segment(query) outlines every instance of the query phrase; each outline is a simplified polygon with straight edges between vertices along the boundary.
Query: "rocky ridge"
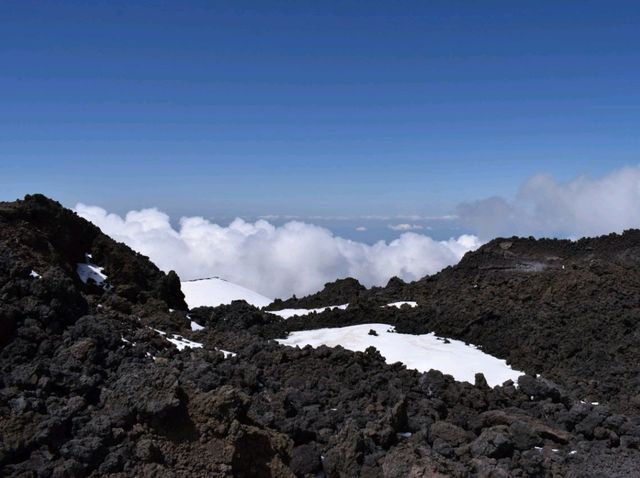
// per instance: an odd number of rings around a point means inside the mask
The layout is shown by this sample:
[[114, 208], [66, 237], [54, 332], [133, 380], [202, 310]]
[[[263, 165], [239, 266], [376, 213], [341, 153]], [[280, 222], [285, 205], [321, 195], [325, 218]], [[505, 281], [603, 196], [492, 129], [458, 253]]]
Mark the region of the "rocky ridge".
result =
[[[394, 277], [386, 287], [351, 293], [349, 312], [331, 311], [310, 319], [318, 326], [353, 323], [380, 322], [392, 324], [405, 333], [435, 332], [444, 336], [464, 340], [482, 347], [488, 353], [506, 359], [515, 367], [533, 374], [541, 374], [558, 382], [588, 401], [606, 401], [619, 410], [637, 413], [640, 409], [640, 310], [640, 230], [576, 241], [523, 239], [519, 238], [497, 239], [466, 255], [459, 264], [416, 282], [406, 283]], [[333, 303], [336, 283], [309, 297], [287, 303], [290, 308], [311, 302]], [[381, 306], [395, 300], [416, 300], [419, 308], [405, 308], [399, 313]], [[304, 328], [307, 321], [300, 319], [290, 324]], [[348, 290], [357, 290], [352, 283]]]

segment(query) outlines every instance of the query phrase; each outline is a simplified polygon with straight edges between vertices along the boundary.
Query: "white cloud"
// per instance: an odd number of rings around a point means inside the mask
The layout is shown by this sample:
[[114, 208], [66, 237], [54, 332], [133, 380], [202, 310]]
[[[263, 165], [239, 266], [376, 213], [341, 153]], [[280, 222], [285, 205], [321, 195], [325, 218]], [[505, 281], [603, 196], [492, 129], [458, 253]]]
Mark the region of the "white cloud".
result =
[[452, 221], [458, 218], [456, 215], [447, 214], [449, 215], [433, 216], [411, 215], [398, 215], [394, 217], [399, 220], [418, 221]]
[[572, 237], [599, 235], [640, 227], [640, 166], [631, 166], [615, 170], [599, 178], [593, 178], [582, 176], [567, 182], [560, 182], [547, 175], [538, 175], [531, 178], [522, 185], [515, 200], [511, 201], [498, 197], [494, 197], [461, 205], [459, 210], [461, 222], [472, 227], [483, 237], [488, 238], [498, 235], [526, 235]]
[[423, 226], [415, 224], [401, 223], [402, 224], [388, 225], [389, 230], [390, 229], [396, 231], [405, 231], [418, 230], [422, 230]]
[[359, 226], [354, 229], [359, 232], [363, 232], [367, 231], [367, 228], [364, 226]]
[[286, 214], [264, 214], [257, 216], [259, 219], [274, 220], [282, 220], [323, 221], [357, 221], [361, 220], [374, 221], [388, 221], [392, 220], [405, 221], [453, 221], [459, 217], [450, 214], [437, 216], [429, 215], [419, 215], [415, 214], [405, 215], [400, 214], [395, 216], [375, 214], [355, 215], [309, 215], [305, 216]]
[[181, 218], [178, 229], [173, 228], [167, 215], [155, 208], [128, 212], [125, 217], [111, 214], [99, 207], [78, 204], [75, 209], [78, 214], [96, 224], [107, 234], [149, 257], [163, 270], [175, 269], [183, 280], [212, 276], [219, 276], [270, 297], [288, 297], [293, 294], [304, 295], [321, 289], [324, 283], [348, 276], [355, 277], [367, 286], [384, 284], [394, 275], [407, 280], [415, 280], [455, 263], [468, 251], [478, 247], [480, 243], [476, 237], [465, 235], [446, 241], [436, 241], [426, 236], [410, 232], [405, 233], [390, 243], [380, 242], [370, 245], [335, 236], [328, 229], [305, 223], [293, 221], [277, 227], [264, 220], [251, 223], [237, 219], [227, 226], [218, 225], [200, 217]]

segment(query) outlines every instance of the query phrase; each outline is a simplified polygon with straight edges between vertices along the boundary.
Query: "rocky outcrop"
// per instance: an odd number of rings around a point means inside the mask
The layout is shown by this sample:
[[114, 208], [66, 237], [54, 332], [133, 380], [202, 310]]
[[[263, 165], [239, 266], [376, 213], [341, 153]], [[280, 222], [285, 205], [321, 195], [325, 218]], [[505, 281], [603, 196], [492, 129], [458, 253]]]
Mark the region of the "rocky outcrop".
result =
[[[0, 203], [0, 242], [3, 254], [11, 254], [20, 266], [24, 266], [27, 276], [32, 270], [42, 275], [53, 269], [71, 279], [77, 286], [81, 286], [76, 270], [77, 264], [87, 262], [86, 254], [91, 254], [91, 261], [102, 267], [110, 282], [116, 289], [113, 293], [132, 302], [142, 303], [152, 299], [162, 300], [171, 308], [183, 310], [187, 309], [177, 276], [173, 271], [166, 275], [145, 257], [132, 251], [129, 247], [106, 236], [95, 226], [59, 204], [41, 195], [30, 195], [23, 200], [10, 203]], [[99, 295], [103, 290], [86, 284], [84, 290]]]
[[309, 309], [325, 307], [328, 305], [340, 305], [356, 301], [361, 292], [362, 294], [367, 289], [354, 278], [344, 278], [330, 283], [326, 283], [322, 291], [302, 298], [293, 297], [286, 300], [277, 299], [265, 309], [270, 310], [278, 310], [286, 308], [304, 308]]

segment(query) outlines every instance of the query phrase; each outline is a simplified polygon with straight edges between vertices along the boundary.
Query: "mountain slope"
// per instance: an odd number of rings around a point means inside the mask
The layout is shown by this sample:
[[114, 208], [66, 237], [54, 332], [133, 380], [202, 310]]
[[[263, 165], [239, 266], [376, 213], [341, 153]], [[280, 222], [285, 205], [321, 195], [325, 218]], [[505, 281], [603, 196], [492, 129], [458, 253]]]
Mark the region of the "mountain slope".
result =
[[[634, 230], [623, 233], [576, 241], [560, 240], [538, 240], [522, 238], [497, 239], [466, 255], [460, 263], [419, 281], [407, 284], [393, 278], [386, 287], [358, 291], [346, 312], [330, 311], [312, 319], [316, 327], [373, 322], [389, 323], [406, 333], [435, 333], [479, 345], [488, 353], [507, 360], [515, 368], [555, 380], [588, 401], [608, 402], [619, 410], [640, 411], [640, 252], [640, 231]], [[312, 297], [286, 301], [291, 308], [299, 303], [332, 303], [340, 293], [336, 291], [337, 282]], [[379, 306], [393, 300], [416, 300], [420, 307], [395, 313]], [[288, 327], [303, 328], [310, 326], [294, 320]], [[341, 295], [352, 293], [354, 287], [351, 283]]]
[[172, 308], [185, 310], [186, 306], [181, 292], [178, 278], [175, 273], [164, 274], [144, 256], [134, 252], [124, 244], [118, 243], [105, 235], [95, 226], [59, 204], [41, 195], [33, 195], [12, 203], [0, 203], [0, 239], [5, 245], [5, 253], [11, 253], [40, 274], [44, 274], [49, 268], [55, 267], [62, 273], [76, 283], [80, 280], [76, 273], [77, 265], [87, 262], [86, 254], [91, 253], [93, 261], [103, 267], [115, 286], [115, 293], [130, 300], [144, 302], [150, 299], [158, 299], [165, 302]]
[[[144, 257], [102, 235], [98, 229], [43, 196], [31, 196], [17, 203], [0, 203], [0, 465], [2, 476], [114, 476], [310, 477], [481, 476], [632, 476], [640, 467], [640, 423], [637, 416], [615, 413], [608, 407], [575, 401], [571, 393], [544, 379], [528, 375], [491, 389], [482, 375], [475, 376], [473, 384], [459, 382], [435, 370], [421, 373], [396, 363], [390, 366], [373, 346], [360, 353], [325, 347], [298, 349], [276, 343], [296, 328], [313, 327], [325, 320], [352, 322], [378, 315], [407, 328], [420, 327], [421, 307], [382, 307], [362, 293], [345, 309], [285, 320], [242, 302], [185, 311], [177, 277], [163, 274]], [[83, 282], [77, 271], [100, 271], [99, 280]], [[431, 286], [417, 285], [426, 295]]]
[[468, 255], [456, 266], [411, 285], [412, 294], [422, 305], [422, 316], [412, 325], [413, 330], [427, 329], [483, 345], [488, 352], [509, 359], [511, 363], [561, 382], [595, 401], [608, 401], [619, 407], [640, 406], [640, 231], [628, 231], [623, 234], [576, 241], [517, 239], [498, 239]]

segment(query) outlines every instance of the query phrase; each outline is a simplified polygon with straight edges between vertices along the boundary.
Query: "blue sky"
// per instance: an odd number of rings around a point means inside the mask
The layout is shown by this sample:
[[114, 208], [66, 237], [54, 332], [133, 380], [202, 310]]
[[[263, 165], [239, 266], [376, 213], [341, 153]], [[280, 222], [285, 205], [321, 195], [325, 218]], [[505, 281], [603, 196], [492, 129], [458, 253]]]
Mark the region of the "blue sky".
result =
[[511, 198], [526, 178], [544, 171], [562, 182], [583, 174], [597, 176], [640, 160], [640, 6], [637, 2], [571, 1], [360, 1], [320, 2], [122, 1], [48, 1], [0, 1], [0, 199], [11, 200], [30, 192], [44, 192], [71, 206], [80, 201], [118, 212], [155, 205], [173, 215], [254, 216], [265, 214], [322, 215], [436, 215], [450, 213], [459, 202], [496, 195]]

